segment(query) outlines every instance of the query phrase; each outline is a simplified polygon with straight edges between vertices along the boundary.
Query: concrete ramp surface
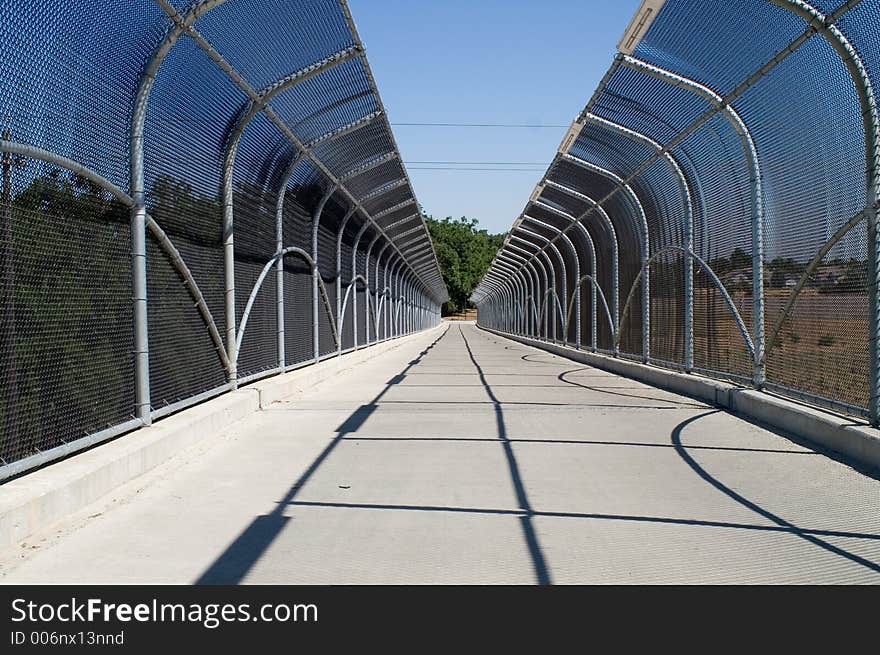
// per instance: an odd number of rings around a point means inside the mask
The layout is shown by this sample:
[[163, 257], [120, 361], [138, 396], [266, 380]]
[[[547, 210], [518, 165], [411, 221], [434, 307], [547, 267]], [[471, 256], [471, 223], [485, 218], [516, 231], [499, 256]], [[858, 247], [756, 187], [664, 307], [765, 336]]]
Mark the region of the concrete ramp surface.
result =
[[416, 336], [397, 348], [231, 426], [53, 528], [4, 553], [2, 582], [107, 583], [602, 583], [880, 583], [880, 485], [877, 480], [803, 445], [705, 404], [503, 339], [461, 321]]

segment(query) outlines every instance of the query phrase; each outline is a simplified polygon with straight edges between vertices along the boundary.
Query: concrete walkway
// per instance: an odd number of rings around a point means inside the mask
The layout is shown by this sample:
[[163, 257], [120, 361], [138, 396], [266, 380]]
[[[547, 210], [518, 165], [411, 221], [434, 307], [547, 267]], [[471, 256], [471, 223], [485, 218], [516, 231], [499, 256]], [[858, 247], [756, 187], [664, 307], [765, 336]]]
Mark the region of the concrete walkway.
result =
[[498, 338], [465, 323], [454, 323], [418, 338], [205, 441], [61, 525], [2, 554], [2, 582], [407, 583], [880, 583], [880, 482], [795, 442], [700, 403]]

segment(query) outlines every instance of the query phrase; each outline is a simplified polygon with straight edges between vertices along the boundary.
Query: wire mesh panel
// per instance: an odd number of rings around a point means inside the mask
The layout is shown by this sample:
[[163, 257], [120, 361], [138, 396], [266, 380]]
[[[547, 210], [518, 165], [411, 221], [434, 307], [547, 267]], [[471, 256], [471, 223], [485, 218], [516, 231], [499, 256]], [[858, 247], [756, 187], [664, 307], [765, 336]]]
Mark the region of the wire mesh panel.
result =
[[[0, 318], [0, 459], [10, 463], [119, 423], [132, 417], [133, 387], [129, 256], [130, 244], [126, 206], [112, 200], [87, 181], [35, 160], [15, 159], [15, 178], [8, 167], [7, 185], [0, 206], [0, 278], [2, 305]], [[4, 166], [14, 165], [7, 156]]]
[[[0, 206], [0, 480], [65, 454], [58, 446], [100, 433], [107, 438], [270, 371], [312, 360], [315, 318], [321, 355], [338, 350], [330, 325], [337, 318], [337, 237], [344, 215], [354, 225], [370, 224], [372, 234], [399, 257], [435, 309], [447, 299], [435, 258], [420, 258], [415, 265], [379, 220], [415, 200], [348, 5], [336, 0], [204, 0], [125, 0], [110, 3], [67, 2], [45, 3], [0, 2], [0, 161], [3, 167]], [[313, 264], [326, 284], [329, 307], [318, 297], [319, 315], [314, 316]], [[417, 215], [417, 231], [409, 233], [405, 247], [431, 248], [425, 226]], [[341, 255], [348, 284], [353, 233], [347, 229]], [[354, 343], [354, 318], [351, 313], [343, 331], [343, 348]], [[314, 222], [318, 225], [317, 253], [311, 248]]]
[[[646, 21], [641, 11], [607, 74], [571, 128], [501, 251], [513, 251], [521, 226], [541, 203], [554, 203], [588, 226], [608, 218], [617, 240], [600, 239], [599, 278], [614, 285], [614, 261], [607, 244], [616, 242], [619, 325], [601, 332], [600, 344], [618, 343], [620, 354], [769, 389], [880, 421], [879, 390], [870, 386], [880, 379], [875, 322], [879, 300], [870, 281], [877, 280], [875, 215], [880, 179], [880, 122], [874, 94], [880, 72], [880, 1], [803, 3], [799, 0], [704, 2], [696, 0], [666, 0]], [[514, 271], [496, 260], [472, 297], [488, 326], [511, 326], [506, 289]], [[537, 266], [561, 237], [533, 252], [517, 252], [526, 258], [514, 267]]]

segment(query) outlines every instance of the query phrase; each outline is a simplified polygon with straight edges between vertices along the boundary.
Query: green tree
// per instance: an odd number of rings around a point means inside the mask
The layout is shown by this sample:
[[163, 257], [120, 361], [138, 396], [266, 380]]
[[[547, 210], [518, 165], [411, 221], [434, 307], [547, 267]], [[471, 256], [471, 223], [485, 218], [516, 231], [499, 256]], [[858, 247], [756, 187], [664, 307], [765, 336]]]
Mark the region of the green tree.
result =
[[468, 298], [485, 273], [495, 254], [502, 244], [506, 234], [490, 234], [484, 229], [480, 229], [478, 219], [462, 217], [455, 219], [451, 217], [436, 219], [426, 214], [425, 219], [434, 244], [444, 281], [449, 292], [449, 301], [442, 306], [444, 315], [464, 310], [468, 305]]

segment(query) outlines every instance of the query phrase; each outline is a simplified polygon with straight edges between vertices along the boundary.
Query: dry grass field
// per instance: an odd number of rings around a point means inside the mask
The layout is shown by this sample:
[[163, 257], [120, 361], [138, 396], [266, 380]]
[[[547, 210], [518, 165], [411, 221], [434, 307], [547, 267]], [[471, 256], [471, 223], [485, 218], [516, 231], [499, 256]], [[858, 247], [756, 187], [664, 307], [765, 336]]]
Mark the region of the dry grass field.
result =
[[[867, 299], [863, 294], [824, 294], [813, 291], [804, 291], [781, 329], [776, 345], [766, 354], [768, 382], [860, 407], [865, 407], [867, 396]], [[719, 294], [700, 289], [695, 298], [695, 357], [698, 366], [748, 376], [752, 375], [748, 352], [736, 323]], [[788, 291], [768, 290], [766, 298], [765, 327], [768, 342], [775, 323], [788, 297]], [[751, 295], [737, 293], [732, 296], [747, 326], [751, 330]]]

